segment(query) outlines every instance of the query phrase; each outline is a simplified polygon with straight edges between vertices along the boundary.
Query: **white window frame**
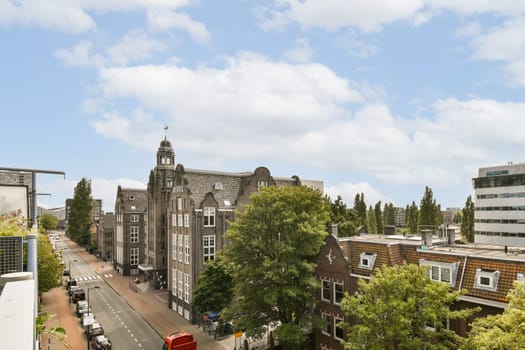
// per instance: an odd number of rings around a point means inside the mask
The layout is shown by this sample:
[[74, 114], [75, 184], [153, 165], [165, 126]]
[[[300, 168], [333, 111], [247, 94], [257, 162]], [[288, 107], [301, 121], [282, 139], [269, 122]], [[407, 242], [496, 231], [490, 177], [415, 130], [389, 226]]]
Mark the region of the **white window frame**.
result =
[[172, 294], [175, 295], [177, 294], [177, 270], [173, 268], [172, 271]]
[[189, 227], [189, 214], [184, 214], [184, 227]]
[[[489, 271], [478, 268], [476, 272], [474, 284], [474, 288], [491, 291], [497, 291], [499, 278], [499, 271]], [[482, 283], [482, 279], [488, 279], [489, 283], [488, 285]]]
[[359, 267], [364, 269], [371, 270], [374, 268], [375, 262], [377, 255], [376, 253], [368, 253], [364, 252], [360, 254], [360, 258]]
[[184, 235], [184, 260], [185, 264], [189, 264], [190, 256], [189, 238], [189, 235]]
[[525, 281], [525, 274], [523, 273], [517, 273], [517, 278], [515, 279], [519, 282], [524, 283]]
[[183, 209], [182, 204], [183, 202], [181, 197], [178, 197], [177, 200], [177, 210], [179, 210], [179, 211]]
[[204, 227], [215, 227], [215, 207], [204, 207], [203, 211], [204, 223]]
[[130, 226], [130, 243], [138, 243], [139, 241], [139, 226]]
[[[330, 280], [326, 279], [322, 279], [321, 282], [321, 300], [328, 302], [332, 301], [331, 300], [331, 293], [332, 287], [331, 289], [331, 284]], [[328, 298], [325, 297], [325, 293], [326, 289], [325, 288], [325, 283], [328, 287], [327, 291], [328, 295]]]
[[172, 227], [176, 227], [177, 225], [177, 215], [174, 213], [172, 213], [172, 220], [171, 225]]
[[178, 298], [181, 299], [183, 298], [183, 275], [184, 275], [182, 271], [178, 271]]
[[321, 314], [322, 316], [323, 323], [323, 327], [321, 331], [323, 335], [331, 336], [332, 322], [332, 318], [331, 314], [322, 312]]
[[177, 226], [179, 227], [183, 227], [183, 216], [182, 214], [178, 214], [177, 218], [179, 219], [177, 220], [178, 222]]
[[183, 236], [182, 234], [178, 234], [178, 260], [179, 262], [183, 262]]
[[139, 222], [139, 214], [131, 214], [130, 217], [130, 222]]
[[455, 287], [459, 262], [455, 262], [451, 263], [434, 261], [423, 259], [419, 261], [420, 266], [429, 266], [428, 275], [431, 280], [449, 284], [451, 287]]
[[189, 279], [189, 275], [190, 274], [186, 273], [184, 275], [184, 301], [188, 303], [190, 302], [190, 290]]
[[177, 234], [172, 234], [172, 260], [177, 260]]
[[139, 248], [130, 248], [130, 264], [131, 266], [135, 266], [139, 264]]
[[[344, 320], [342, 317], [338, 316], [333, 316], [333, 327], [334, 331], [333, 333], [334, 339], [341, 340], [343, 340], [344, 336], [344, 328], [337, 326], [339, 322], [343, 322]], [[338, 329], [340, 329], [343, 333], [343, 337], [338, 337], [337, 334]]]
[[[333, 282], [333, 300], [334, 304], [339, 305], [341, 305], [341, 302], [344, 297], [344, 283], [342, 282]], [[341, 288], [341, 297], [339, 303], [337, 299], [338, 289], [336, 286], [340, 286]]]
[[204, 263], [211, 260], [215, 260], [216, 244], [216, 239], [215, 235], [204, 235], [203, 238], [203, 259]]

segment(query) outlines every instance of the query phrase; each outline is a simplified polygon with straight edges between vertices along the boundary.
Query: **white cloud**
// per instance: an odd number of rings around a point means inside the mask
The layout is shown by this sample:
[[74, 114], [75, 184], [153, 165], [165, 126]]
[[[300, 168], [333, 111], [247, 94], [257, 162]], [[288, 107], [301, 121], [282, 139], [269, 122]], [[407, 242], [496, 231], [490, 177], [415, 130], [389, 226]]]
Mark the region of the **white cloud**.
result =
[[292, 62], [299, 63], [306, 63], [310, 62], [313, 55], [315, 51], [310, 47], [309, 43], [308, 38], [302, 38], [295, 41], [295, 47], [288, 50], [283, 53], [283, 57], [287, 59]]
[[76, 45], [70, 50], [63, 49], [59, 49], [55, 51], [55, 57], [59, 58], [66, 66], [71, 67], [87, 67], [100, 65], [102, 61], [102, 57], [98, 55], [91, 54], [92, 43], [88, 41], [82, 41]]
[[149, 35], [141, 31], [135, 30], [124, 35], [121, 41], [106, 50], [107, 57], [110, 62], [119, 65], [126, 65], [130, 62], [142, 62], [149, 58], [151, 58], [154, 52], [163, 51], [167, 46], [162, 42], [149, 36]]
[[97, 133], [108, 138], [113, 138], [118, 140], [125, 144], [140, 148], [149, 149], [154, 149], [158, 139], [158, 132], [161, 128], [161, 124], [156, 122], [151, 115], [147, 114], [141, 109], [136, 109], [131, 116], [126, 117], [116, 112], [106, 112], [102, 114], [102, 119], [97, 120], [90, 123]]
[[370, 43], [363, 40], [358, 39], [357, 35], [353, 31], [349, 31], [349, 32], [342, 36], [338, 39], [336, 45], [346, 50], [349, 55], [360, 58], [367, 58], [373, 56], [378, 53], [378, 48]]
[[206, 27], [203, 23], [193, 20], [187, 14], [170, 11], [163, 9], [161, 10], [149, 10], [147, 16], [150, 28], [157, 31], [165, 31], [174, 28], [182, 29], [188, 32], [193, 38], [195, 40], [202, 43], [209, 41], [211, 36]]

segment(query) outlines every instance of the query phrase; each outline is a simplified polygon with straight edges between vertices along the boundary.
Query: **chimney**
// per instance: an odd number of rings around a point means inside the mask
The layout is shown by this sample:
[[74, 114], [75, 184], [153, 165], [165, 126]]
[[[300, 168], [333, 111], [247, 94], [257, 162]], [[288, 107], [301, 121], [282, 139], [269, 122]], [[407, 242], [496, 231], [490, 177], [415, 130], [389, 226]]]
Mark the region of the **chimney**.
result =
[[447, 228], [447, 232], [448, 242], [449, 245], [455, 245], [455, 229], [451, 228]]
[[338, 228], [337, 224], [329, 224], [328, 227], [328, 233], [332, 235], [337, 238], [338, 236]]
[[432, 245], [432, 238], [433, 232], [432, 230], [424, 229], [425, 230], [421, 230], [421, 235], [422, 245], [426, 246], [427, 247], [431, 247]]

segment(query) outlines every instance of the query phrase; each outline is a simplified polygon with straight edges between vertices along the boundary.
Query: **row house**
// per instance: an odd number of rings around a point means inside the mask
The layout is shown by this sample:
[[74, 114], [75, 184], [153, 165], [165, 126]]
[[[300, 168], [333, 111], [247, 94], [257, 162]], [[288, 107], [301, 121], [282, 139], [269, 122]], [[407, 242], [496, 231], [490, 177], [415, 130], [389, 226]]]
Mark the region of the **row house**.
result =
[[114, 213], [104, 213], [101, 220], [99, 225], [97, 227], [97, 247], [98, 255], [102, 260], [107, 261], [112, 261], [113, 259], [114, 230], [115, 224], [115, 217]]
[[113, 267], [120, 275], [139, 275], [139, 265], [144, 259], [145, 244], [147, 225], [147, 197], [145, 189], [131, 189], [118, 186], [115, 204], [114, 223], [114, 245], [112, 250], [113, 258]]
[[147, 191], [148, 205], [148, 224], [144, 263], [138, 267], [155, 280], [160, 278], [161, 286], [165, 283], [169, 292], [168, 306], [185, 318], [193, 322], [197, 316], [193, 310], [191, 296], [198, 277], [208, 261], [214, 260], [217, 254], [227, 243], [224, 237], [230, 222], [235, 219], [235, 211], [241, 209], [243, 205], [249, 203], [250, 195], [265, 186], [291, 186], [304, 185], [323, 190], [321, 181], [302, 181], [296, 176], [289, 178], [280, 178], [272, 176], [267, 168], [259, 167], [252, 172], [235, 173], [192, 169], [187, 169], [181, 164], [175, 164], [175, 154], [169, 140], [163, 139], [157, 152], [157, 164], [150, 174]]
[[324, 328], [316, 333], [316, 350], [344, 350], [340, 342], [344, 337], [344, 331], [336, 325], [341, 320], [349, 321], [342, 312], [340, 301], [345, 291], [353, 295], [357, 290], [359, 279], [370, 280], [376, 268], [401, 264], [405, 261], [414, 264], [429, 266], [429, 279], [450, 284], [451, 289], [465, 291], [453, 308], [458, 309], [480, 307], [481, 311], [466, 320], [450, 321], [449, 328], [462, 336], [466, 336], [473, 318], [502, 313], [508, 303], [506, 296], [515, 281], [523, 281], [525, 272], [525, 248], [516, 247], [492, 246], [476, 244], [459, 245], [455, 243], [452, 230], [447, 239], [437, 239], [427, 233], [416, 237], [369, 235], [341, 238], [337, 237], [337, 228], [333, 226], [320, 251], [317, 261], [316, 277], [319, 281], [320, 285], [317, 295], [316, 313], [325, 320]]

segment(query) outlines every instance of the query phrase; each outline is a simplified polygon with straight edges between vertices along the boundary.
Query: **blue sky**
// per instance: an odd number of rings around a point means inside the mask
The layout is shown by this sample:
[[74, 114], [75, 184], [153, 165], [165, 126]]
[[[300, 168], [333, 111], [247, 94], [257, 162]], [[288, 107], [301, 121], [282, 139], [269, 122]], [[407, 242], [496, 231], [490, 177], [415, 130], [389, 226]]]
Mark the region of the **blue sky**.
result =
[[430, 186], [442, 207], [463, 207], [479, 167], [524, 162], [525, 128], [525, 2], [517, 0], [388, 0], [277, 0], [273, 1], [223, 0], [56, 0], [52, 1], [0, 0], [0, 104], [2, 111], [1, 166], [65, 171], [66, 177], [38, 175], [38, 191], [53, 195], [39, 197], [41, 206], [62, 206], [81, 177], [91, 178], [94, 197], [103, 199], [104, 210], [113, 211], [117, 185], [145, 188], [160, 140], [164, 138], [164, 125], [176, 154], [176, 161], [188, 168], [242, 172], [266, 165], [274, 176], [321, 180], [332, 199], [340, 195], [351, 207], [356, 193], [363, 192], [368, 205], [388, 201], [400, 207], [422, 198], [425, 186]]

